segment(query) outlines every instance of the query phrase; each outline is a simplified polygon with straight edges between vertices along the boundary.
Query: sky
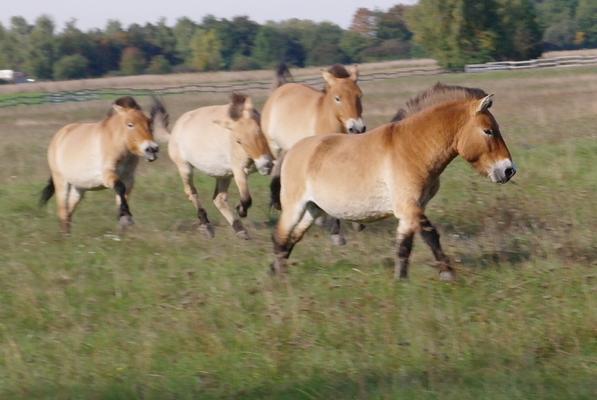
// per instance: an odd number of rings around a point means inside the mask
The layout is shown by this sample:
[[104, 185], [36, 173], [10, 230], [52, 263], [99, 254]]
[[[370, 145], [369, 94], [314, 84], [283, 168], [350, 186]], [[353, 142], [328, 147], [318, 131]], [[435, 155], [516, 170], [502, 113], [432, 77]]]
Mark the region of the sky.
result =
[[11, 16], [22, 16], [31, 24], [42, 14], [50, 15], [56, 24], [57, 30], [61, 31], [65, 23], [73, 18], [77, 20], [77, 26], [83, 30], [94, 28], [104, 28], [108, 19], [118, 19], [125, 27], [132, 23], [144, 24], [148, 22], [155, 22], [161, 17], [165, 17], [167, 25], [173, 26], [177, 19], [184, 16], [198, 22], [206, 15], [211, 14], [219, 18], [229, 18], [239, 15], [247, 15], [258, 23], [263, 23], [268, 20], [278, 21], [292, 18], [309, 19], [319, 22], [324, 21], [331, 21], [345, 28], [349, 26], [353, 15], [357, 8], [362, 7], [386, 10], [397, 3], [412, 4], [417, 0], [375, 0], [371, 1], [343, 0], [326, 1], [322, 0], [201, 0], [197, 1], [187, 0], [138, 1], [134, 0], [97, 0], [92, 2], [83, 0], [6, 0], [1, 7], [0, 22], [7, 28]]

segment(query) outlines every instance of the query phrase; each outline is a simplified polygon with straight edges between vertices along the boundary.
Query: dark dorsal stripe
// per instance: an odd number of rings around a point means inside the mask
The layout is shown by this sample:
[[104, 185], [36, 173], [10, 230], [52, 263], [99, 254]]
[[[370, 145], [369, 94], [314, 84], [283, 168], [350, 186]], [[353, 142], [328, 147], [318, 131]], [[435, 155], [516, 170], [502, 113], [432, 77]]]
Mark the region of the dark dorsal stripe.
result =
[[470, 99], [480, 99], [488, 95], [483, 89], [471, 88], [455, 85], [446, 85], [439, 82], [432, 87], [420, 93], [416, 96], [408, 100], [405, 108], [399, 109], [390, 122], [397, 122], [426, 109], [445, 102]]

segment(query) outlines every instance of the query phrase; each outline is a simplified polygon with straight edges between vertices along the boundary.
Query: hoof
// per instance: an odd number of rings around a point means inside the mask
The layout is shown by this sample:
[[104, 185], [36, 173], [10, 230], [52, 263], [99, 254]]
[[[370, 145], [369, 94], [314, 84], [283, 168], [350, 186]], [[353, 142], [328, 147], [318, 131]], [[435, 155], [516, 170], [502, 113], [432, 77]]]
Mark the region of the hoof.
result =
[[214, 229], [212, 225], [208, 223], [209, 224], [203, 224], [199, 225], [199, 230], [206, 238], [210, 239], [214, 238], [215, 234], [215, 233]]
[[277, 202], [272, 201], [270, 205], [270, 208], [273, 209], [280, 211], [281, 211], [282, 207], [281, 208], [281, 203], [276, 201]]
[[454, 281], [455, 277], [454, 273], [451, 271], [441, 271], [439, 275], [440, 280], [443, 281]]
[[119, 225], [121, 228], [125, 228], [134, 225], [134, 222], [131, 215], [121, 215], [119, 219]]
[[245, 208], [241, 205], [237, 205], [236, 208], [237, 212], [239, 216], [239, 217], [244, 218], [247, 216], [247, 209]]
[[250, 238], [246, 230], [238, 230], [240, 231], [236, 231], [235, 233], [237, 237], [243, 240], [249, 240]]
[[342, 246], [346, 244], [346, 240], [343, 235], [337, 234], [332, 234], [331, 237], [332, 244], [336, 246]]

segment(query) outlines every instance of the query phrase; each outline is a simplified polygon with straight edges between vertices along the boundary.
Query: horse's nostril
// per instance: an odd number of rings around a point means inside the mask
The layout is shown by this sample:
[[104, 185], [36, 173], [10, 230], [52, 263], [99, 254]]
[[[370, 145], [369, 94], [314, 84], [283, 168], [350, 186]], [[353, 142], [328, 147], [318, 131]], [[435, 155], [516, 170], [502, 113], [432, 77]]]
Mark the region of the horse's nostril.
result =
[[507, 179], [509, 179], [514, 175], [515, 171], [512, 167], [507, 167], [504, 172]]

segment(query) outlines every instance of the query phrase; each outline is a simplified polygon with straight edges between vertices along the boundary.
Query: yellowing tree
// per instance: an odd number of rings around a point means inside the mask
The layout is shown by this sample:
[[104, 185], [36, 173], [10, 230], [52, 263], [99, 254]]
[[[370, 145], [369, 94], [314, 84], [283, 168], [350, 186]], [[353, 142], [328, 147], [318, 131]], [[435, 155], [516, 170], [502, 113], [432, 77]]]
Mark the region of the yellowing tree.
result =
[[209, 70], [216, 70], [222, 68], [221, 44], [219, 38], [214, 30], [206, 31], [198, 31], [193, 38], [191, 45], [193, 55], [192, 60], [192, 66], [202, 71]]

